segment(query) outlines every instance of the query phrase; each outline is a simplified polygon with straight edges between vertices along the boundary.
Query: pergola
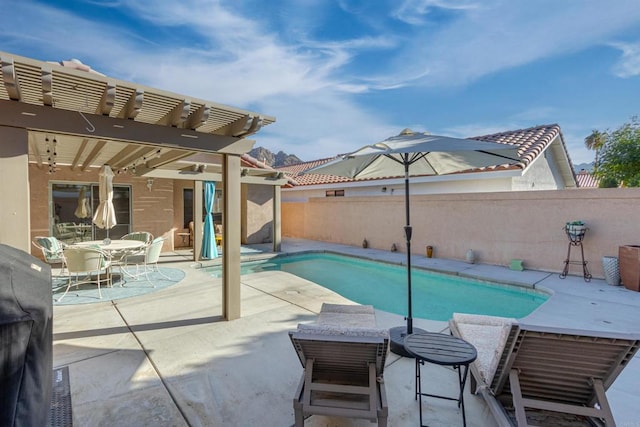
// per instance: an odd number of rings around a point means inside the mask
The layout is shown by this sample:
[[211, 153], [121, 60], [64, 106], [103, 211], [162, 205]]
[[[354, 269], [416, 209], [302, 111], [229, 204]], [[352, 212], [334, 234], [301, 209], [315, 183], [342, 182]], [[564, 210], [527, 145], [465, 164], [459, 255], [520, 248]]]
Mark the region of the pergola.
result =
[[[271, 170], [247, 170], [241, 168], [241, 156], [253, 147], [254, 141], [246, 138], [275, 121], [274, 117], [111, 78], [96, 72], [77, 61], [45, 62], [0, 52], [0, 68], [4, 90], [0, 90], [0, 185], [0, 242], [29, 252], [30, 242], [29, 163], [41, 169], [66, 166], [79, 172], [109, 164], [113, 170], [143, 176], [194, 180], [196, 192], [202, 191], [202, 181], [213, 180], [223, 184], [224, 250], [223, 263], [224, 275], [223, 316], [228, 319], [240, 317], [240, 221], [237, 214], [240, 210], [240, 186], [242, 182], [274, 185], [275, 204], [279, 205], [279, 187], [287, 181]], [[196, 210], [200, 199], [196, 197]]]

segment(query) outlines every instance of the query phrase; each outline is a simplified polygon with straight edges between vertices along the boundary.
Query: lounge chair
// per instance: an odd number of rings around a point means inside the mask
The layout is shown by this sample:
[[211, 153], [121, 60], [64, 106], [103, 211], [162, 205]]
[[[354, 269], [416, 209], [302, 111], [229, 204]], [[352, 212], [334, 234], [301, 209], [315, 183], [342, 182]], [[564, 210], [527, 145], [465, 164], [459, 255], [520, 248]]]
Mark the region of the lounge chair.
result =
[[516, 426], [528, 426], [527, 408], [539, 411], [550, 416], [570, 414], [597, 420], [607, 426], [616, 426], [605, 392], [640, 348], [640, 335], [608, 332], [578, 330], [541, 326], [527, 325], [503, 318], [488, 316], [455, 314], [449, 324], [451, 332], [473, 344], [478, 350], [478, 359], [471, 366], [472, 377], [471, 390], [482, 395], [500, 426], [512, 426], [513, 421], [504, 408], [513, 406]]
[[[325, 305], [325, 323], [308, 324], [299, 324], [297, 331], [288, 333], [304, 370], [293, 401], [296, 427], [303, 426], [305, 417], [316, 414], [320, 415], [368, 419], [373, 422], [377, 421], [379, 426], [387, 426], [388, 410], [383, 377], [386, 358], [388, 351], [388, 330], [375, 328], [375, 318], [364, 313], [358, 313], [356, 309], [347, 308], [346, 311], [340, 311], [340, 305]], [[346, 326], [338, 326], [333, 322], [340, 317], [348, 317], [353, 313], [360, 321], [365, 320], [370, 327]], [[356, 310], [350, 314], [349, 310]]]

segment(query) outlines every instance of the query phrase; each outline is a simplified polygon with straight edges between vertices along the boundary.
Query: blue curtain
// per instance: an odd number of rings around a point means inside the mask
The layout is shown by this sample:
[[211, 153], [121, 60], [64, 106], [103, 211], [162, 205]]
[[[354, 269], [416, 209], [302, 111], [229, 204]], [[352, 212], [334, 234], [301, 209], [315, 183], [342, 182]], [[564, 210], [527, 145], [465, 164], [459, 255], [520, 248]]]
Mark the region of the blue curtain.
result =
[[212, 213], [213, 213], [213, 209], [215, 192], [215, 182], [207, 181], [204, 184], [205, 207], [206, 211], [204, 225], [203, 240], [201, 257], [205, 259], [211, 259], [219, 257], [216, 244]]

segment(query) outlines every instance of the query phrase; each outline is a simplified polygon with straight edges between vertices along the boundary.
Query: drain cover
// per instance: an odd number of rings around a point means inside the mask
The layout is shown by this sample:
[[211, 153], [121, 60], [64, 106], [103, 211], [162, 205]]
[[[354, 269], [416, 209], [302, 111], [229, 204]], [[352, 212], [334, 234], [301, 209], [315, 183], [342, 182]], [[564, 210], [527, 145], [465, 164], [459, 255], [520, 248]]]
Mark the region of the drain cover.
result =
[[49, 426], [54, 427], [61, 427], [72, 426], [72, 408], [70, 387], [69, 378], [69, 371], [67, 366], [55, 369], [54, 368], [53, 377], [52, 398], [50, 410], [50, 419]]

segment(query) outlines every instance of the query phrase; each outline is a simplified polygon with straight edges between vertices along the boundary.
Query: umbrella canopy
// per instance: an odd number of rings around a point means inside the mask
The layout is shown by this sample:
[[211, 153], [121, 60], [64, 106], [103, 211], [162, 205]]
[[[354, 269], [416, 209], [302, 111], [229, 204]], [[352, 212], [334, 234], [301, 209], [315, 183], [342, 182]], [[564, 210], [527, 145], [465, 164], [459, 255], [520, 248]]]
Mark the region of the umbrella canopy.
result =
[[363, 179], [368, 178], [383, 178], [404, 176], [409, 165], [411, 175], [442, 175], [472, 169], [519, 161], [516, 147], [492, 142], [432, 135], [405, 130], [399, 135], [375, 144], [365, 146], [354, 152], [320, 166], [307, 170], [306, 174], [324, 174]]
[[97, 227], [108, 230], [115, 226], [117, 224], [114, 206], [113, 203], [113, 186], [112, 181], [114, 175], [109, 165], [103, 165], [99, 174], [99, 204], [96, 210], [93, 218], [93, 222]]
[[306, 170], [304, 174], [322, 174], [364, 179], [369, 178], [389, 178], [405, 175], [405, 204], [406, 224], [404, 228], [407, 248], [407, 326], [390, 329], [391, 349], [394, 353], [409, 356], [404, 349], [404, 336], [414, 333], [412, 314], [411, 279], [411, 241], [412, 229], [410, 221], [409, 174], [416, 176], [448, 174], [478, 168], [518, 162], [517, 147], [504, 144], [468, 139], [462, 139], [418, 133], [406, 129], [398, 135], [375, 144], [365, 146], [354, 152], [320, 166]]
[[90, 217], [88, 205], [88, 200], [86, 197], [86, 190], [84, 186], [80, 189], [79, 193], [77, 206], [74, 215], [78, 218], [82, 219]]

